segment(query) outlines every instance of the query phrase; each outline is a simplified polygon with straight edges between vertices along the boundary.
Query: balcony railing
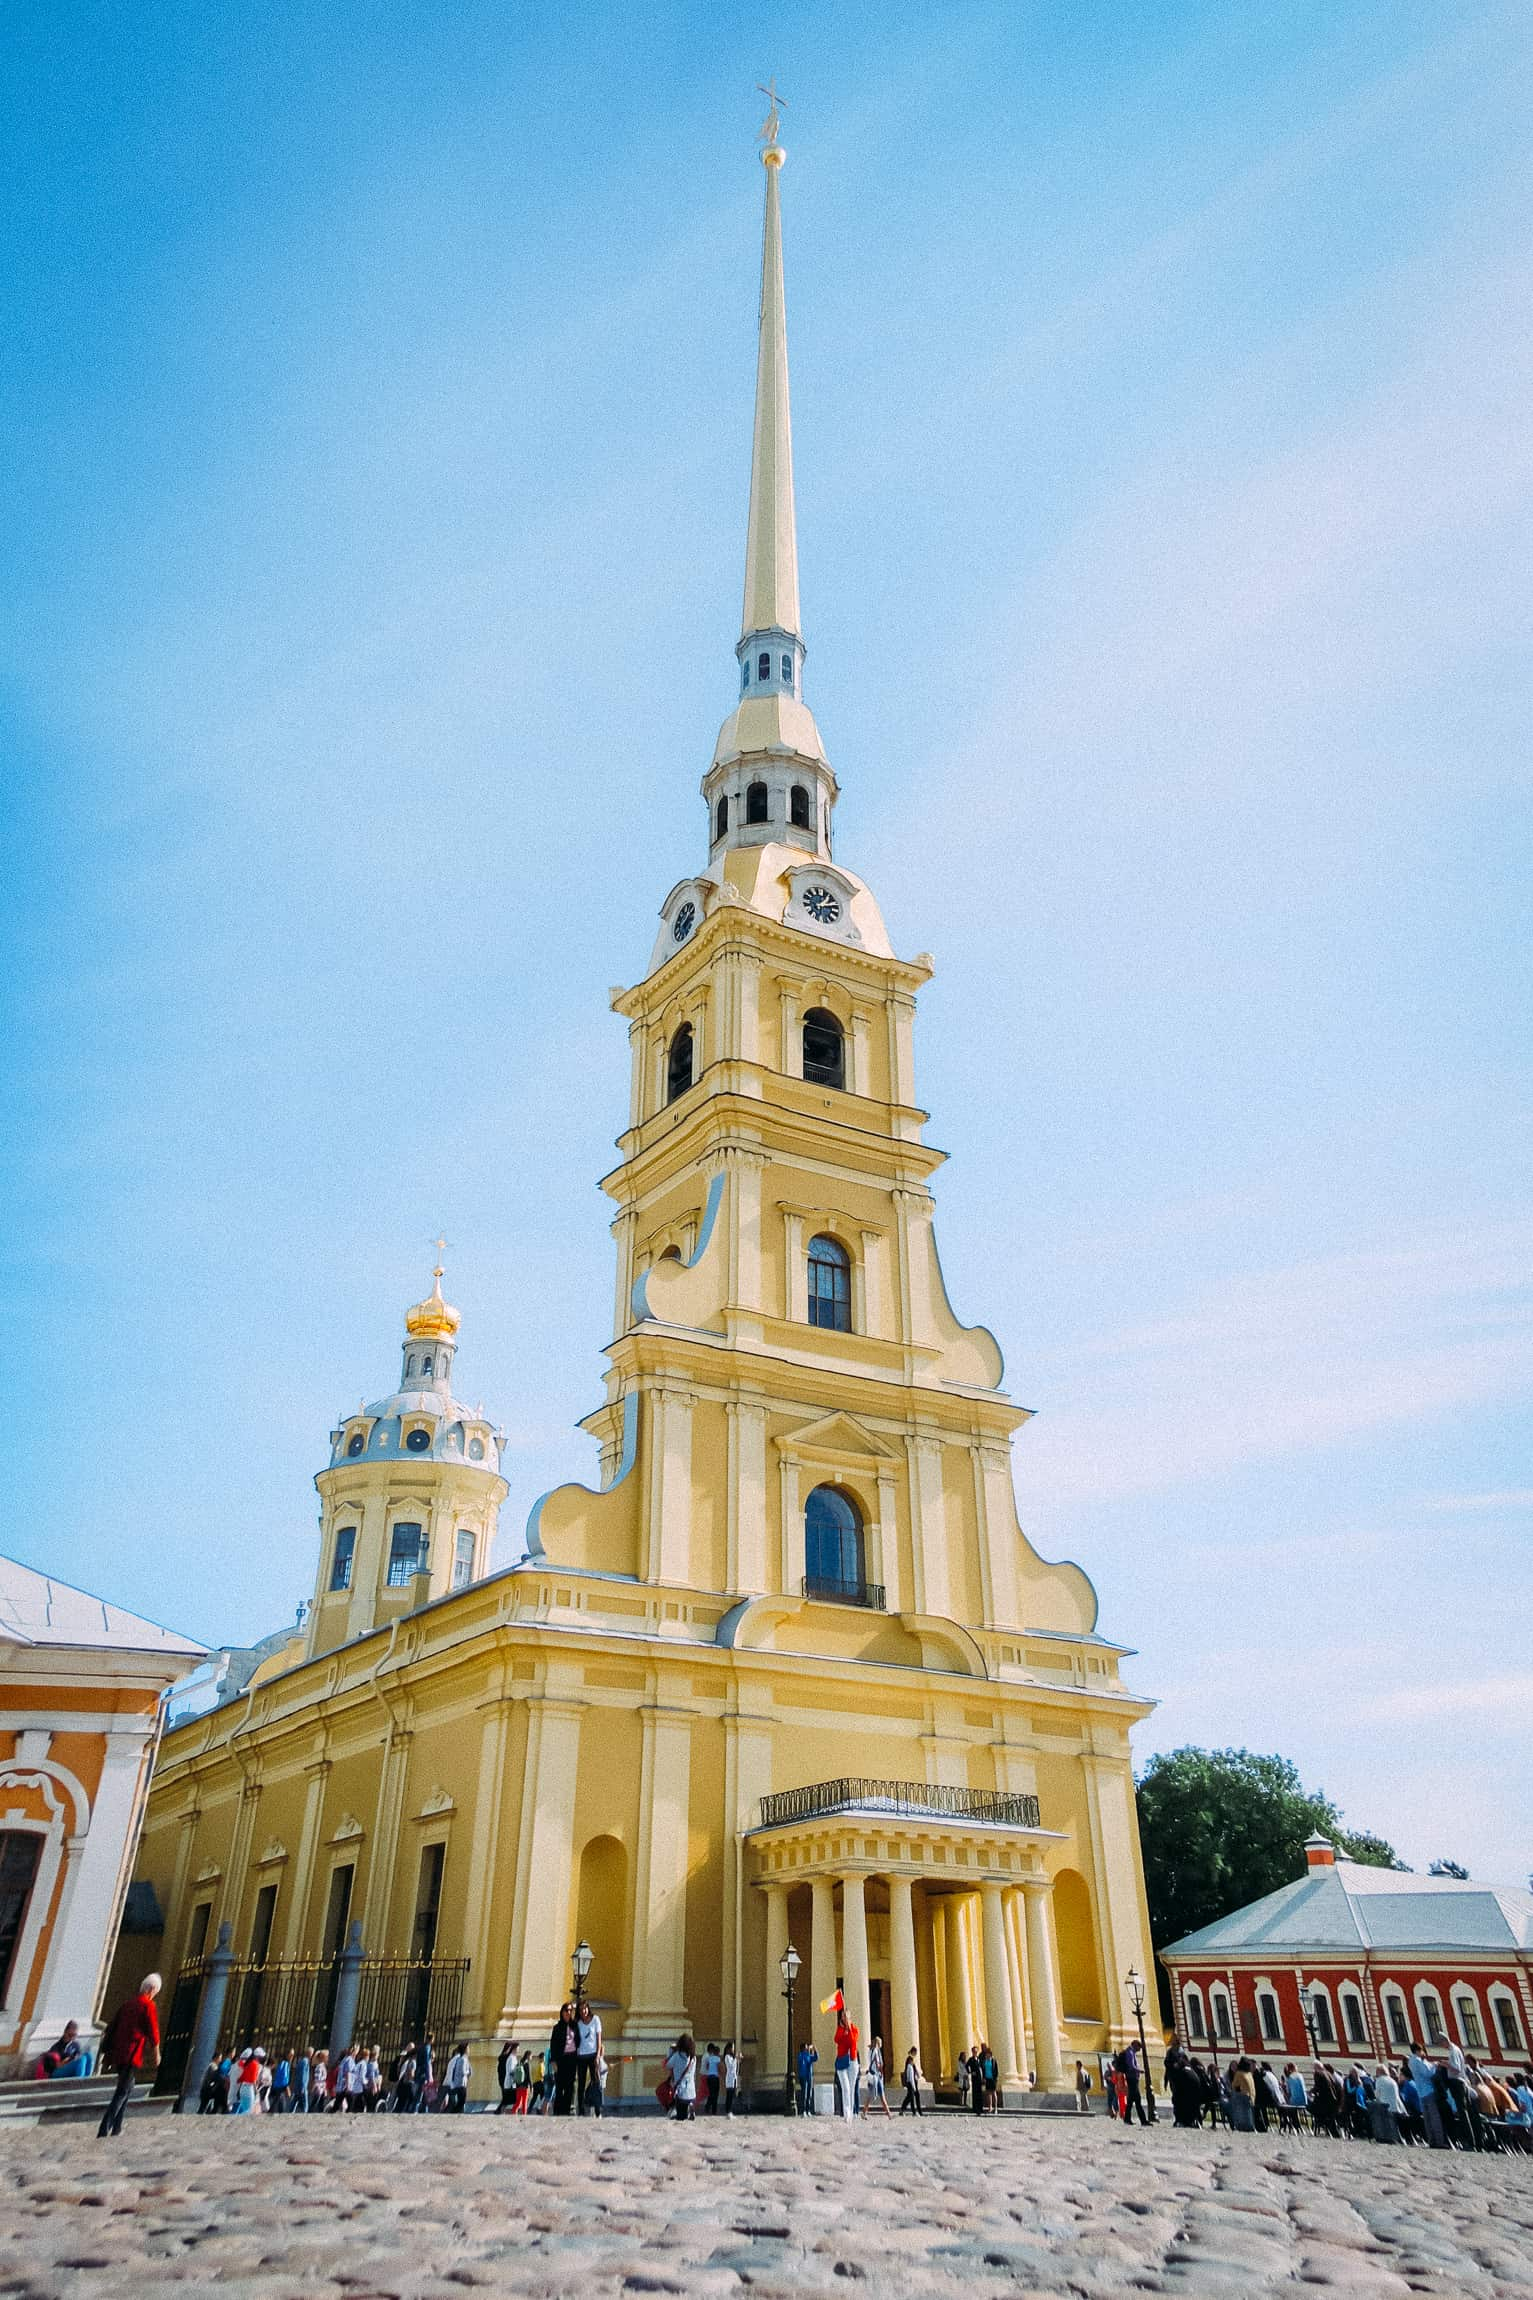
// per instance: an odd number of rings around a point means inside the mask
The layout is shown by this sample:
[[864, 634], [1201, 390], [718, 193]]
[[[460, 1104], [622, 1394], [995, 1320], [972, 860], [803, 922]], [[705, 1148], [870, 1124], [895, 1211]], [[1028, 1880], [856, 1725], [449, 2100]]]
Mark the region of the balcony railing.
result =
[[885, 1585], [864, 1581], [850, 1581], [835, 1577], [807, 1575], [802, 1580], [802, 1593], [806, 1598], [885, 1611]]
[[770, 1794], [760, 1800], [761, 1826], [769, 1827], [846, 1811], [958, 1819], [1032, 1829], [1041, 1827], [1039, 1799], [1034, 1795], [860, 1777], [844, 1777], [796, 1789]]

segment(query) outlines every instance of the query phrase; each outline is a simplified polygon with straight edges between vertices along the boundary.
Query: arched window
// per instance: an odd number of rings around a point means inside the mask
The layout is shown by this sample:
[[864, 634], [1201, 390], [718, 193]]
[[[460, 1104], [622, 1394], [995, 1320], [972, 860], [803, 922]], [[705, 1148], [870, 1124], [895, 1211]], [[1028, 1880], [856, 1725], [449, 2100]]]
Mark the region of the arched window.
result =
[[1337, 2041], [1329, 1994], [1321, 1984], [1311, 1984], [1310, 2020], [1312, 2024], [1315, 2039], [1320, 2045], [1332, 2046]]
[[717, 840], [726, 837], [728, 826], [728, 795], [720, 798], [717, 805], [715, 835]]
[[1234, 2033], [1230, 2003], [1227, 1993], [1221, 1988], [1214, 1988], [1210, 1994], [1214, 2036], [1217, 2042], [1233, 2041]]
[[1281, 2045], [1283, 2041], [1283, 2027], [1277, 1997], [1270, 1989], [1263, 1988], [1257, 1991], [1257, 2007], [1263, 2040]]
[[391, 1588], [405, 1588], [410, 1586], [416, 1573], [425, 1563], [425, 1550], [422, 1525], [416, 1522], [401, 1522], [394, 1525], [391, 1531], [390, 1550], [385, 1584]]
[[1370, 2042], [1365, 2011], [1362, 2000], [1355, 1990], [1343, 1988], [1337, 1993], [1347, 2040], [1350, 2045], [1366, 2047]]
[[769, 681], [771, 674], [771, 662], [769, 652], [762, 652], [758, 657], [757, 676], [759, 681], [763, 683]]
[[676, 1032], [670, 1044], [667, 1068], [667, 1101], [675, 1101], [693, 1085], [693, 1068], [694, 1058], [692, 1026], [684, 1022]]
[[794, 784], [790, 791], [790, 824], [807, 829], [811, 827], [810, 800], [809, 792], [803, 785]]
[[822, 1484], [811, 1491], [805, 1507], [805, 1594], [866, 1602], [862, 1516], [853, 1500], [837, 1487]]
[[1434, 1989], [1423, 1984], [1417, 1987], [1416, 2000], [1423, 2038], [1429, 2047], [1440, 2048], [1447, 2046], [1448, 2039], [1443, 2019], [1441, 2000]]
[[769, 804], [768, 789], [765, 783], [757, 781], [748, 786], [746, 796], [746, 818], [748, 824], [765, 823], [769, 818]]
[[748, 690], [750, 679], [750, 666], [748, 658], [741, 664], [742, 680], [742, 691]]
[[1408, 2050], [1411, 2042], [1410, 2024], [1404, 1997], [1396, 1990], [1384, 1990], [1380, 1999], [1392, 2045], [1401, 2051]]
[[424, 1354], [421, 1360], [420, 1372], [427, 1377], [433, 1373], [433, 1360], [431, 1354]]
[[809, 1321], [812, 1325], [845, 1332], [851, 1332], [850, 1261], [847, 1252], [835, 1238], [821, 1235], [810, 1241], [808, 1264], [808, 1301]]
[[1463, 1989], [1456, 1993], [1453, 1999], [1454, 2011], [1462, 2042], [1470, 2051], [1478, 2053], [1485, 2051], [1485, 2041], [1478, 2000], [1471, 1990]]
[[1201, 1990], [1189, 1984], [1184, 1991], [1184, 2005], [1187, 2033], [1190, 2041], [1198, 2043], [1206, 2042], [1207, 2032]]
[[786, 653], [781, 656], [781, 679], [783, 684], [791, 688], [793, 681], [793, 664], [791, 655]]
[[821, 1008], [812, 1008], [804, 1016], [802, 1036], [803, 1075], [806, 1081], [825, 1084], [840, 1089], [845, 1087], [845, 1059], [844, 1038], [840, 1022], [835, 1015]]

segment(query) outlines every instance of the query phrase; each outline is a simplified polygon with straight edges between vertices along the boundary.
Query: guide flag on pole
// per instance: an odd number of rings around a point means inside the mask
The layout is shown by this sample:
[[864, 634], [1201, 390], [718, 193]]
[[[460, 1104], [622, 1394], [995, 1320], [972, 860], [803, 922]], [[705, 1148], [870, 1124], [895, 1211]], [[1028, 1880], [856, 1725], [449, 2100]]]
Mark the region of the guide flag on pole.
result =
[[822, 2014], [845, 2012], [845, 2004], [842, 1990], [838, 1987], [832, 1994], [820, 2003], [819, 2009]]

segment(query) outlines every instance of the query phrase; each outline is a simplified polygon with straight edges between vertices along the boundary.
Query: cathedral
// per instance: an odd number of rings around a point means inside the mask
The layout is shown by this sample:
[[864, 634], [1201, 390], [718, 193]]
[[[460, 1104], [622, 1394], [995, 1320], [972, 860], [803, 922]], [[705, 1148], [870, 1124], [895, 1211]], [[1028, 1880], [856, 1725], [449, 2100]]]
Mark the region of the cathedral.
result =
[[1009, 1448], [1027, 1415], [1005, 1395], [1000, 1347], [953, 1312], [943, 1283], [913, 1058], [913, 1016], [931, 961], [892, 950], [874, 893], [834, 852], [837, 781], [804, 693], [780, 216], [781, 150], [773, 121], [763, 154], [765, 217], [745, 582], [734, 699], [703, 781], [705, 860], [666, 895], [643, 974], [611, 1001], [629, 1030], [630, 1105], [611, 1174], [616, 1298], [601, 1399], [583, 1423], [601, 1454], [595, 1483], [557, 1488], [532, 1509], [518, 1563], [489, 1569], [505, 1484], [496, 1425], [453, 1395], [461, 1319], [436, 1282], [406, 1317], [399, 1388], [331, 1431], [313, 1598], [300, 1630], [234, 1693], [164, 1737], [138, 1870], [164, 1920], [161, 1961], [181, 2003], [219, 1937], [268, 1994], [239, 2001], [278, 2045], [319, 2024], [318, 1999], [271, 1992], [338, 1959], [415, 1977], [427, 1994], [373, 1992], [375, 2028], [431, 2021], [480, 2047], [480, 2090], [498, 2039], [545, 2040], [576, 1965], [603, 2017], [613, 2094], [646, 2095], [679, 2031], [737, 2040], [755, 2092], [781, 2092], [792, 2030], [832, 2062], [828, 1999], [836, 1987], [895, 2072], [913, 2043], [931, 2077], [984, 2037], [1009, 2088], [1061, 2089], [1076, 2057], [1117, 2048], [1133, 2031], [1131, 1968], [1152, 1971], [1130, 1762], [1130, 1728], [1151, 1706], [1126, 1688], [1084, 1572], [1040, 1559], [1018, 1524]]

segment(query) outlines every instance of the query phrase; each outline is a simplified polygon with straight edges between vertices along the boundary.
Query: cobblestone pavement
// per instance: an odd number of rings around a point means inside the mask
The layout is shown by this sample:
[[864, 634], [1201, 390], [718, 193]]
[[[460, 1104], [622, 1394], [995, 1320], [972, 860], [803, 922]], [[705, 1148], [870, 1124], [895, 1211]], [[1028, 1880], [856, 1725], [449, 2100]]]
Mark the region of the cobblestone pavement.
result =
[[1427, 2294], [1486, 2300], [1533, 2293], [1533, 2158], [1487, 2158], [1244, 2136], [1122, 2130], [1104, 2120], [932, 2118], [849, 2127], [831, 2120], [533, 2122], [477, 2116], [458, 2119], [148, 2119], [105, 2144], [89, 2130], [33, 2131], [0, 2138], [0, 2294], [26, 2300], [159, 2300], [234, 2287], [260, 2300], [461, 2300], [475, 2288], [520, 2295], [778, 2295], [863, 2290], [913, 2300], [1153, 2292], [1219, 2299], [1315, 2289], [1353, 2296]]

